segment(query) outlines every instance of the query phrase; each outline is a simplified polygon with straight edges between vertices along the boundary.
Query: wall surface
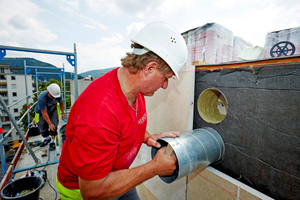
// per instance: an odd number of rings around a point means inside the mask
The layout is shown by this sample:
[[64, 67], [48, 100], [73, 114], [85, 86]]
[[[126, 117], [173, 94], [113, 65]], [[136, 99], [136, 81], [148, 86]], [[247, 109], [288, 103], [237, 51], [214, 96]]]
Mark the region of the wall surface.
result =
[[260, 62], [246, 66], [233, 68], [229, 69], [230, 65], [218, 66], [222, 69], [216, 70], [202, 70], [199, 68], [196, 73], [195, 82], [195, 100], [196, 102], [200, 94], [208, 88], [212, 88], [221, 92], [227, 100], [228, 110], [226, 117], [219, 123], [214, 124], [205, 122], [199, 114], [197, 106], [195, 104], [194, 121], [194, 128], [209, 126], [215, 129], [222, 137], [225, 143], [225, 159], [219, 164], [213, 167], [276, 199], [300, 199], [300, 130], [300, 117], [299, 113], [300, 107], [300, 62], [281, 63], [279, 58], [273, 64], [269, 59], [267, 64]]
[[[153, 97], [146, 97], [147, 115], [148, 124], [147, 129], [150, 134], [167, 131], [179, 131], [182, 133], [189, 131], [192, 127], [194, 88], [194, 66], [189, 66], [183, 68], [179, 74], [180, 80], [181, 81], [170, 79], [168, 87], [166, 90], [160, 89], [155, 93]], [[185, 177], [170, 184], [165, 183], [157, 176], [143, 183], [153, 195], [158, 199], [168, 199], [179, 200], [186, 199], [186, 177]], [[133, 167], [143, 164], [151, 160], [150, 148], [143, 144], [139, 153], [132, 166]]]
[[[209, 167], [208, 168], [196, 171], [187, 176], [168, 184], [164, 182], [157, 176], [145, 182], [138, 187], [138, 192], [142, 200], [152, 199], [165, 200], [169, 200], [178, 199], [182, 200], [221, 199], [272, 199], [251, 188], [239, 181], [213, 168]], [[193, 109], [195, 103], [194, 94], [194, 88], [195, 82], [194, 78], [195, 70], [194, 66], [190, 66], [183, 69], [179, 74], [180, 78], [180, 82], [171, 80], [169, 86], [165, 91], [161, 89], [157, 91], [153, 97], [146, 98], [148, 117], [148, 123], [147, 130], [152, 134], [163, 131], [178, 130], [182, 133], [192, 130], [191, 123], [193, 123]], [[150, 148], [143, 144], [141, 149], [132, 166], [133, 167], [141, 165], [151, 160], [151, 148]]]
[[[90, 80], [85, 80], [81, 79], [79, 80], [78, 81], [78, 97], [81, 94], [92, 81]], [[75, 101], [75, 81], [73, 80], [70, 81], [70, 85], [71, 95], [70, 93], [71, 99], [71, 105], [73, 105]]]

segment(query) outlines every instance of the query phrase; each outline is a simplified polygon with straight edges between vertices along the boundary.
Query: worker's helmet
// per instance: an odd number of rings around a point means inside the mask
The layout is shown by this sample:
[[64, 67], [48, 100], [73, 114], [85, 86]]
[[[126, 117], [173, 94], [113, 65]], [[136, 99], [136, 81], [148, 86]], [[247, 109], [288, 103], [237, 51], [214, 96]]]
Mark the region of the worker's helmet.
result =
[[55, 98], [59, 98], [60, 96], [60, 87], [55, 83], [50, 84], [47, 88], [47, 91]]
[[164, 22], [154, 22], [145, 26], [131, 41], [140, 45], [144, 47], [143, 49], [134, 48], [132, 52], [138, 55], [141, 55], [149, 51], [153, 52], [163, 59], [170, 67], [179, 80], [178, 74], [179, 72], [185, 64], [187, 57], [188, 53], [187, 48], [185, 41], [180, 33], [172, 26]]

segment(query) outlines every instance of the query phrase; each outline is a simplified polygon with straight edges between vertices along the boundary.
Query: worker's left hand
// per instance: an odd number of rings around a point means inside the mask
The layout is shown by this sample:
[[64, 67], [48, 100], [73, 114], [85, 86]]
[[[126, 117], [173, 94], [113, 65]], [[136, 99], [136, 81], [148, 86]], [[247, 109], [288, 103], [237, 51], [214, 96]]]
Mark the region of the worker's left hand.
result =
[[65, 114], [63, 112], [61, 115], [62, 120], [66, 119], [65, 118]]
[[170, 131], [168, 132], [157, 133], [152, 135], [151, 135], [147, 138], [146, 139], [144, 143], [148, 146], [152, 146], [158, 148], [162, 147], [161, 146], [158, 142], [155, 141], [157, 140], [164, 137], [174, 137], [172, 138], [180, 136], [180, 132], [176, 131]]

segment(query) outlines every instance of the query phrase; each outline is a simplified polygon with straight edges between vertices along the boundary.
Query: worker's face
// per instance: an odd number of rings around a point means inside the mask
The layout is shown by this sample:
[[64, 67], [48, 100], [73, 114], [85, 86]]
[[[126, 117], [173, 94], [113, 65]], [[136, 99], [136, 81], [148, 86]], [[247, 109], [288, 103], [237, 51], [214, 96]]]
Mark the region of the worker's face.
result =
[[51, 100], [56, 99], [48, 92], [47, 91], [49, 99]]
[[167, 74], [163, 75], [159, 70], [155, 69], [154, 73], [152, 75], [148, 85], [147, 84], [146, 92], [143, 94], [146, 96], [153, 96], [156, 91], [160, 88], [166, 89], [168, 86], [169, 79], [173, 77], [175, 73], [171, 72]]

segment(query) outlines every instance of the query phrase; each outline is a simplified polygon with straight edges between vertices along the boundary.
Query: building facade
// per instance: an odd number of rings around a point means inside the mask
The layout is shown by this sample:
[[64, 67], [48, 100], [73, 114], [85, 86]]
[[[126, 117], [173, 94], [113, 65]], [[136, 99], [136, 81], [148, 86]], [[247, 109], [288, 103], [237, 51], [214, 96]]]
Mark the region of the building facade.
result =
[[[0, 65], [0, 95], [8, 107], [9, 105], [9, 110], [12, 115], [17, 122], [20, 118], [20, 114], [22, 107], [26, 102], [26, 89], [25, 78], [24, 74], [15, 74], [11, 73], [11, 69], [9, 65]], [[9, 131], [10, 131], [13, 126], [13, 124], [10, 120], [7, 113], [3, 112], [1, 118], [2, 122], [2, 126], [4, 135]], [[32, 75], [27, 75], [27, 87], [28, 95], [32, 94], [33, 92], [32, 79]], [[19, 133], [13, 128], [12, 132], [8, 138], [10, 140], [19, 140], [20, 138]], [[28, 100], [29, 103], [33, 102], [32, 95]], [[20, 100], [20, 99], [24, 99], [17, 104], [13, 105], [13, 104]]]

